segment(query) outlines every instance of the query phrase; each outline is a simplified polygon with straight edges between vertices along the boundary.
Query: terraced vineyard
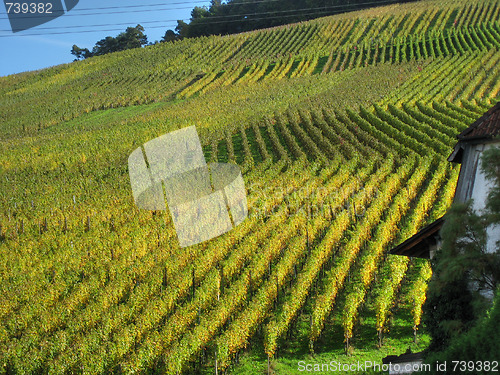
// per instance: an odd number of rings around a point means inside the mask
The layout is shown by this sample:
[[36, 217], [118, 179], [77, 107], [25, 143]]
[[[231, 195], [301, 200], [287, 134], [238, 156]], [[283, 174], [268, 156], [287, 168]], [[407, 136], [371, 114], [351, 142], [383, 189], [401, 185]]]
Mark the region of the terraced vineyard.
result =
[[[276, 361], [296, 343], [317, 354], [340, 346], [349, 353], [364, 344], [359, 335], [366, 333], [383, 356], [386, 340], [392, 337], [405, 344], [420, 336], [421, 310], [431, 269], [427, 262], [386, 255], [389, 249], [445, 213], [452, 200], [459, 169], [445, 161], [455, 143], [455, 136], [499, 100], [500, 2], [486, 1], [428, 1], [376, 8], [240, 35], [183, 40], [94, 58], [41, 71], [0, 77], [0, 373], [164, 373], [173, 374], [238, 370], [239, 355], [250, 350]], [[133, 204], [127, 168], [127, 155], [147, 140], [188, 125], [197, 125], [207, 160], [237, 163], [243, 169], [249, 204], [249, 218], [231, 232], [210, 241], [184, 249], [179, 248], [169, 213], [139, 211]], [[409, 329], [395, 334], [395, 317], [404, 320]]]

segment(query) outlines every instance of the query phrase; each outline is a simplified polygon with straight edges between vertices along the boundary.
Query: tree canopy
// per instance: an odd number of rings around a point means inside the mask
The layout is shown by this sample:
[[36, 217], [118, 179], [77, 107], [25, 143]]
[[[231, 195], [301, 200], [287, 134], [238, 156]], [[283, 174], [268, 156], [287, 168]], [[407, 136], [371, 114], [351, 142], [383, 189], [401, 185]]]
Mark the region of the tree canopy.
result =
[[298, 22], [320, 17], [377, 6], [377, 2], [383, 5], [406, 2], [411, 0], [390, 1], [384, 0], [374, 0], [368, 3], [363, 0], [229, 0], [223, 4], [220, 0], [212, 0], [209, 7], [201, 7], [197, 6], [192, 10], [190, 22], [179, 21], [175, 30], [177, 39], [211, 35], [226, 35]]
[[105, 54], [113, 52], [142, 47], [142, 46], [148, 44], [147, 37], [144, 33], [144, 28], [139, 24], [135, 27], [129, 27], [123, 32], [114, 37], [108, 36], [105, 38], [97, 41], [91, 52], [88, 48], [81, 48], [76, 45], [73, 45], [71, 52], [76, 58], [77, 60]]

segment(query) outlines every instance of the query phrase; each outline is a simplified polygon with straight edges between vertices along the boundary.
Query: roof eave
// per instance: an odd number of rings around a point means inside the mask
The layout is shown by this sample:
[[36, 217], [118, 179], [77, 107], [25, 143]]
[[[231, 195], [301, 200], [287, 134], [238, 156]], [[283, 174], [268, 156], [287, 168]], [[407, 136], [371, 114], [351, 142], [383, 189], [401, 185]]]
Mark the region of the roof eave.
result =
[[441, 217], [423, 228], [418, 232], [400, 244], [389, 251], [389, 254], [396, 255], [430, 259], [430, 253], [429, 242], [434, 235], [438, 234], [444, 222], [444, 217]]

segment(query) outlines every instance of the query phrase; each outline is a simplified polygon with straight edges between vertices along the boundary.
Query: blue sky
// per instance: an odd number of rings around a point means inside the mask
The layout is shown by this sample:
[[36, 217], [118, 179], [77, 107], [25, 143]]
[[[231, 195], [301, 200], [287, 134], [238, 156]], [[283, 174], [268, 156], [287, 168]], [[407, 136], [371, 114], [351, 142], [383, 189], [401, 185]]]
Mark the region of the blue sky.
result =
[[160, 40], [167, 29], [174, 29], [178, 19], [189, 20], [191, 11], [194, 6], [210, 5], [210, 0], [172, 0], [168, 1], [154, 0], [133, 1], [129, 0], [81, 0], [74, 8], [61, 17], [36, 27], [21, 32], [13, 33], [7, 16], [7, 11], [4, 4], [0, 4], [0, 76], [43, 68], [73, 61], [74, 57], [70, 53], [73, 44], [91, 49], [97, 41], [109, 35], [114, 36], [123, 31], [129, 26], [140, 24], [144, 27], [149, 41]]

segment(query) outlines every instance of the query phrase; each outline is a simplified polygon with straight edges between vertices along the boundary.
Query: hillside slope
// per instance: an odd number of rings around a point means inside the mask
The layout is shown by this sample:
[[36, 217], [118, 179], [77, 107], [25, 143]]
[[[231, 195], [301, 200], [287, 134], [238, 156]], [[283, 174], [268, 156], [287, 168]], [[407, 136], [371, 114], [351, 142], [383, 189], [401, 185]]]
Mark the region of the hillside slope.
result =
[[[500, 1], [426, 1], [377, 8], [239, 35], [193, 39], [131, 50], [38, 71], [0, 78], [0, 373], [193, 373], [234, 368], [242, 352], [252, 350], [262, 356], [256, 367], [275, 357], [276, 373], [293, 373], [279, 368], [281, 355], [302, 359], [309, 350], [317, 354], [382, 348], [361, 357], [376, 360], [407, 345], [417, 349], [426, 344], [411, 344], [419, 329], [426, 284], [431, 272], [427, 262], [386, 255], [389, 249], [443, 214], [451, 203], [459, 169], [446, 161], [458, 134], [499, 99]], [[196, 124], [207, 160], [238, 163], [243, 171], [249, 199], [249, 218], [230, 233], [187, 249], [180, 249], [169, 213], [140, 211], [133, 202], [127, 168], [128, 155], [145, 142], [173, 130]]]

